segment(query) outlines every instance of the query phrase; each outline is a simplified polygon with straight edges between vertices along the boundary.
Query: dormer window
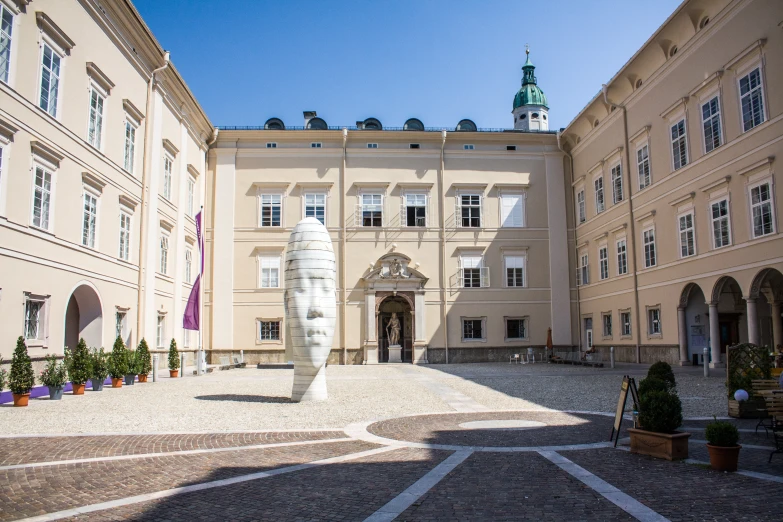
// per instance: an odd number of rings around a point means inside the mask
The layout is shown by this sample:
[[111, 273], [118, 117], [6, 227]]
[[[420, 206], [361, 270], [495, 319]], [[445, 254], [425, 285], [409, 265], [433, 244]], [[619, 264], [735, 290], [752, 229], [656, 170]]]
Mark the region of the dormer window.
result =
[[670, 58], [674, 56], [677, 53], [678, 49], [676, 45], [672, 47], [669, 52], [669, 56]]

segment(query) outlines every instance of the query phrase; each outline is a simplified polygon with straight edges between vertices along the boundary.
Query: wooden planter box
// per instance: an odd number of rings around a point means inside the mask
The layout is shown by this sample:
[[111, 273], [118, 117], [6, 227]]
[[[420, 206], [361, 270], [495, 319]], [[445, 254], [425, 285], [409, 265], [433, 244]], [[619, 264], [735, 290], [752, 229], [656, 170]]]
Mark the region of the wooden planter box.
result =
[[728, 415], [735, 418], [759, 418], [766, 417], [766, 405], [764, 399], [760, 397], [750, 397], [747, 401], [739, 402], [733, 399], [728, 400]]
[[671, 434], [651, 432], [644, 430], [629, 428], [628, 430], [631, 440], [631, 452], [669, 460], [688, 459], [688, 439], [691, 434], [686, 432], [676, 432]]

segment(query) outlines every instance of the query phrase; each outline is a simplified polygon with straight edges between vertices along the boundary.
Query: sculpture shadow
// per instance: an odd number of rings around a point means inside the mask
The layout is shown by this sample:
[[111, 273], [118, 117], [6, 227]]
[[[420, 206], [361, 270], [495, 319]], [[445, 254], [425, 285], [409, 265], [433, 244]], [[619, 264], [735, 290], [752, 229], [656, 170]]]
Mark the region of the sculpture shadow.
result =
[[209, 401], [232, 402], [272, 403], [293, 404], [294, 402], [290, 397], [280, 396], [255, 395], [233, 394], [217, 394], [215, 395], [210, 395], [196, 396], [195, 399]]

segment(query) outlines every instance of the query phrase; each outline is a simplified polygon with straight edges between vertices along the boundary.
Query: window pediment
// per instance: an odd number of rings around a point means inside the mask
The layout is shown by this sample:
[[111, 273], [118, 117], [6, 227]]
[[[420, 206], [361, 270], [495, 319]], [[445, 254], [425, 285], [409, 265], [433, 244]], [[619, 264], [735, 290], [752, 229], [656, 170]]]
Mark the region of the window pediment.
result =
[[107, 95], [109, 95], [111, 90], [115, 85], [95, 63], [91, 62], [87, 62], [86, 69], [88, 75], [100, 88], [104, 90]]
[[64, 53], [69, 55], [71, 49], [75, 46], [75, 42], [69, 38], [59, 26], [53, 22], [51, 18], [42, 11], [36, 11], [36, 20], [38, 25], [42, 32], [48, 36], [55, 44], [61, 48]]

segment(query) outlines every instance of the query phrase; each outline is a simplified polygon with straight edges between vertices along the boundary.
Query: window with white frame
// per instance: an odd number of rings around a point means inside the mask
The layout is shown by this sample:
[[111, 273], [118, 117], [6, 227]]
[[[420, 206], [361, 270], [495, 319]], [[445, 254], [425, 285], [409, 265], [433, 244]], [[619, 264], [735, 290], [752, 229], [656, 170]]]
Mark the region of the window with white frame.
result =
[[464, 144], [463, 147], [464, 150], [474, 150], [475, 148], [476, 147], [472, 144]]
[[670, 127], [671, 135], [671, 140], [673, 160], [673, 169], [677, 170], [687, 165], [688, 164], [687, 143], [685, 120], [682, 119]]
[[157, 318], [156, 339], [156, 344], [158, 349], [162, 349], [165, 348], [166, 335], [165, 320], [165, 314], [158, 314]]
[[526, 257], [522, 255], [504, 255], [504, 261], [506, 273], [506, 287], [525, 287]]
[[168, 259], [169, 243], [169, 238], [167, 234], [162, 232], [160, 238], [160, 249], [159, 270], [161, 274], [167, 274]]
[[661, 326], [660, 307], [653, 308], [648, 308], [648, 334], [651, 336], [660, 336], [662, 332]]
[[185, 253], [185, 265], [184, 269], [185, 271], [184, 275], [184, 279], [186, 283], [191, 283], [192, 261], [192, 248], [186, 248]]
[[598, 251], [599, 259], [599, 264], [600, 280], [608, 279], [609, 275], [608, 248], [605, 246], [601, 246]]
[[59, 87], [62, 57], [48, 43], [43, 42], [40, 90], [39, 103], [39, 107], [54, 117], [57, 117]]
[[131, 230], [131, 217], [128, 213], [121, 211], [120, 214], [119, 247], [119, 258], [126, 261], [130, 260]]
[[460, 282], [462, 288], [476, 288], [489, 286], [489, 274], [488, 267], [484, 267], [483, 255], [460, 255]]
[[593, 330], [592, 317], [588, 317], [584, 319], [584, 323], [586, 338], [586, 342], [588, 350], [593, 348]]
[[191, 330], [185, 329], [183, 329], [183, 347], [186, 348], [190, 348], [191, 340]]
[[277, 320], [258, 320], [259, 328], [259, 335], [258, 339], [261, 341], [280, 341], [281, 321]]
[[378, 143], [367, 143], [367, 148], [370, 149], [377, 149], [378, 147]]
[[475, 341], [480, 340], [485, 340], [485, 322], [486, 318], [462, 318], [462, 338], [463, 342]]
[[280, 256], [265, 255], [258, 258], [259, 272], [259, 286], [262, 288], [280, 288]]
[[275, 142], [267, 142], [266, 144], [266, 148], [277, 148], [277, 143]]
[[589, 284], [589, 256], [587, 253], [583, 253], [580, 257], [580, 263], [577, 269], [577, 285], [584, 285]]
[[88, 143], [94, 147], [100, 150], [101, 148], [103, 124], [105, 96], [93, 85], [90, 90], [89, 121], [87, 139]]
[[631, 321], [631, 315], [630, 311], [620, 312], [621, 336], [632, 336]]
[[611, 169], [611, 181], [612, 185], [613, 205], [621, 202], [624, 198], [622, 176], [622, 171], [621, 164], [618, 164]]
[[602, 314], [602, 329], [603, 337], [613, 337], [613, 332], [612, 315], [611, 313]]
[[722, 137], [720, 117], [720, 106], [719, 97], [716, 95], [701, 105], [703, 130], [705, 149], [705, 153], [710, 152], [722, 144]]
[[325, 193], [305, 193], [305, 208], [304, 217], [312, 217], [316, 219], [320, 222], [325, 225], [326, 195]]
[[320, 142], [313, 142], [310, 144], [311, 148], [322, 148], [322, 143]]
[[44, 340], [45, 332], [44, 324], [45, 308], [45, 299], [39, 299], [28, 295], [25, 302], [24, 329], [24, 334], [25, 340]]
[[374, 193], [376, 194], [361, 194], [360, 202], [361, 220], [361, 225], [364, 227], [383, 227], [383, 194]]
[[678, 216], [679, 241], [680, 245], [680, 256], [683, 258], [695, 255], [695, 241], [694, 218], [693, 212], [692, 212]]
[[750, 196], [752, 219], [752, 226], [753, 238], [759, 237], [774, 233], [774, 207], [772, 204], [772, 190], [770, 181], [765, 181], [750, 187]]
[[14, 15], [6, 6], [0, 3], [0, 81], [8, 84], [9, 78], [11, 54], [12, 35], [14, 20]]
[[720, 200], [712, 202], [710, 206], [711, 221], [712, 227], [713, 245], [715, 249], [731, 245], [731, 235], [729, 217], [729, 204], [728, 197]]
[[173, 160], [168, 154], [164, 154], [163, 164], [164, 168], [163, 187], [163, 194], [164, 198], [170, 201], [172, 198], [172, 182]]
[[401, 220], [405, 227], [423, 227], [427, 226], [427, 204], [428, 196], [424, 193], [405, 193], [404, 198], [403, 212]]
[[133, 173], [135, 160], [135, 147], [136, 131], [137, 127], [130, 121], [126, 119], [124, 123], [124, 168], [128, 173]]
[[97, 196], [89, 191], [85, 190], [83, 196], [83, 210], [82, 245], [95, 249], [96, 243], [97, 215], [98, 211], [98, 200]]
[[637, 166], [639, 182], [639, 190], [643, 189], [647, 187], [651, 184], [651, 172], [649, 158], [649, 148], [648, 143], [637, 149]]
[[627, 264], [627, 247], [626, 238], [618, 239], [616, 243], [617, 263], [617, 269], [618, 275], [623, 275], [627, 274], [628, 269]]
[[479, 194], [458, 194], [459, 214], [459, 223], [462, 228], [480, 228], [482, 225], [482, 196]]
[[760, 68], [757, 67], [739, 79], [739, 85], [743, 127], [743, 131], [745, 132], [759, 125], [765, 121], [764, 102], [764, 96]]
[[282, 227], [282, 194], [262, 194], [259, 196], [260, 202], [260, 227]]
[[192, 217], [194, 214], [195, 184], [195, 180], [190, 176], [188, 176], [187, 185], [187, 215]]
[[595, 200], [595, 204], [596, 214], [603, 212], [605, 208], [604, 192], [603, 181], [603, 177], [601, 176], [594, 180]]
[[585, 192], [585, 191], [581, 189], [577, 194], [577, 210], [579, 223], [584, 223], [586, 220]]
[[500, 198], [501, 208], [501, 227], [524, 227], [524, 211], [525, 197], [524, 193], [510, 194], [503, 193]]
[[529, 336], [528, 331], [527, 317], [505, 317], [505, 324], [506, 328], [505, 337], [507, 341], [527, 340]]
[[643, 237], [644, 259], [646, 268], [654, 267], [657, 263], [655, 240], [655, 232], [654, 228], [648, 228], [643, 231]]
[[115, 339], [119, 338], [124, 340], [125, 336], [126, 312], [118, 309], [115, 313]]
[[44, 230], [50, 230], [50, 212], [52, 204], [52, 173], [49, 169], [36, 164], [35, 169], [34, 190], [32, 224], [33, 226]]

